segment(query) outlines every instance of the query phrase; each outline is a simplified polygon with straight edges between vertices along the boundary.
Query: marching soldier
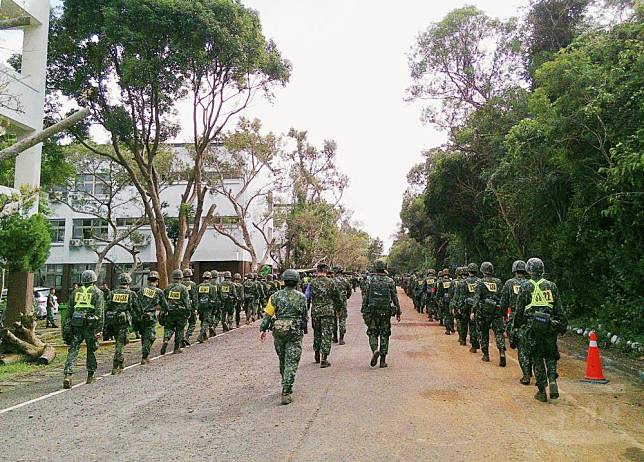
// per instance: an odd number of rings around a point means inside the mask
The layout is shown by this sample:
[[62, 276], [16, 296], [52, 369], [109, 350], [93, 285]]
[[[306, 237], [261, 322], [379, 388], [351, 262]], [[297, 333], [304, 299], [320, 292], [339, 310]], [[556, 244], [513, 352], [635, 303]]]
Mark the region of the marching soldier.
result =
[[141, 307], [141, 317], [139, 322], [142, 333], [141, 335], [142, 355], [141, 365], [150, 364], [149, 354], [152, 346], [156, 338], [157, 314], [157, 307], [162, 311], [167, 311], [167, 302], [163, 291], [158, 287], [159, 273], [155, 271], [151, 271], [148, 276], [147, 283], [147, 287], [144, 287], [139, 294], [139, 299]]
[[187, 329], [182, 344], [183, 347], [190, 345], [190, 338], [196, 327], [198, 304], [197, 284], [191, 280], [193, 273], [192, 269], [188, 268], [182, 271], [183, 277], [183, 285], [188, 288], [190, 299], [191, 312], [189, 314]]
[[98, 337], [103, 327], [104, 315], [104, 304], [103, 293], [95, 284], [97, 279], [94, 271], [86, 270], [81, 275], [81, 287], [77, 288], [71, 293], [70, 300], [71, 308], [69, 314], [62, 327], [64, 340], [69, 346], [68, 355], [65, 365], [63, 387], [69, 390], [72, 386], [72, 376], [75, 371], [75, 364], [82, 342], [85, 341], [87, 349], [86, 367], [87, 371], [87, 385], [96, 382], [94, 375], [97, 368], [95, 352], [98, 348]]
[[105, 314], [105, 322], [112, 325], [115, 339], [115, 349], [113, 361], [112, 375], [121, 374], [124, 368], [124, 361], [123, 352], [133, 319], [139, 319], [141, 311], [137, 295], [129, 287], [131, 283], [131, 279], [130, 275], [126, 273], [122, 273], [119, 277], [119, 287], [110, 293], [110, 298], [107, 303]]
[[333, 334], [333, 325], [335, 312], [341, 308], [341, 296], [340, 291], [334, 281], [328, 277], [329, 267], [326, 263], [319, 263], [317, 266], [317, 276], [311, 280], [306, 290], [306, 296], [311, 307], [311, 315], [314, 334], [314, 340], [313, 344], [316, 363], [320, 363], [320, 368], [326, 368], [332, 365], [328, 360], [330, 353]]
[[235, 312], [235, 328], [239, 328], [241, 313], [244, 306], [245, 300], [244, 287], [242, 283], [242, 278], [239, 273], [235, 273], [233, 279], [233, 283], [235, 287], [236, 293], [236, 301], [234, 306]]
[[198, 343], [202, 343], [208, 339], [209, 327], [213, 319], [215, 319], [215, 324], [219, 314], [216, 312], [219, 306], [219, 298], [217, 288], [215, 285], [211, 284], [212, 277], [212, 273], [207, 271], [202, 274], [202, 282], [197, 286], [198, 300], [198, 310], [200, 322], [200, 332], [197, 338]]
[[162, 355], [166, 353], [169, 340], [174, 334], [174, 347], [173, 354], [182, 352], [183, 339], [186, 324], [192, 310], [192, 306], [188, 289], [182, 282], [183, 278], [183, 273], [180, 269], [176, 269], [172, 273], [173, 282], [164, 289], [164, 294], [167, 301], [167, 310], [162, 310], [160, 314], [160, 322], [164, 329], [163, 345], [160, 352]]
[[480, 270], [484, 277], [479, 281], [474, 299], [474, 304], [475, 310], [474, 315], [479, 333], [481, 349], [483, 354], [482, 359], [485, 362], [489, 362], [489, 332], [491, 328], [494, 334], [497, 347], [500, 355], [499, 366], [504, 368], [506, 365], [504, 328], [503, 317], [504, 312], [500, 306], [501, 284], [500, 279], [493, 277], [494, 269], [492, 263], [486, 261], [481, 264]]

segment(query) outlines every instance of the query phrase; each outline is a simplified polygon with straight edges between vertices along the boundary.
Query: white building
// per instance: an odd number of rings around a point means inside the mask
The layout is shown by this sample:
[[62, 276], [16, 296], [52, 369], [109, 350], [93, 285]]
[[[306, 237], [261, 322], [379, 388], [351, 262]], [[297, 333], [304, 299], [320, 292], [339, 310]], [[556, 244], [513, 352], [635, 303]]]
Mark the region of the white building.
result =
[[[80, 194], [61, 190], [50, 193], [51, 211], [49, 217], [52, 230], [51, 252], [45, 266], [36, 275], [36, 284], [59, 289], [64, 298], [73, 284], [79, 282], [80, 274], [86, 269], [94, 269], [97, 259], [96, 253], [92, 248], [100, 249], [101, 244], [91, 238], [96, 235], [108, 235], [107, 223], [92, 215], [80, 213], [74, 203]], [[213, 229], [208, 229], [192, 258], [192, 265], [197, 280], [203, 272], [212, 270], [238, 272], [242, 275], [250, 271], [251, 258], [248, 252], [238, 248], [228, 237], [223, 236]], [[145, 225], [136, 231], [145, 237], [137, 247], [137, 257], [142, 263], [133, 275], [135, 287], [144, 282], [146, 274], [156, 266], [155, 246], [149, 226]], [[110, 249], [98, 281], [105, 282], [111, 287], [115, 285], [117, 276], [121, 271], [130, 271], [133, 265], [132, 253], [118, 247]], [[113, 214], [119, 227], [126, 228], [144, 215], [139, 201], [127, 199], [137, 197], [135, 187], [126, 186]], [[208, 210], [211, 204], [216, 204], [216, 219], [242, 240], [237, 217], [229, 201], [220, 194], [207, 194], [204, 210]], [[177, 217], [181, 196], [185, 188], [185, 182], [180, 181], [166, 186], [162, 194], [162, 200], [166, 203], [167, 217]], [[74, 191], [87, 191], [97, 195], [103, 194], [105, 185], [96, 179], [100, 172], [79, 172]], [[266, 248], [264, 238], [254, 229], [252, 236], [257, 255], [263, 255]], [[257, 217], [263, 214], [268, 204], [259, 201], [249, 209], [249, 216]], [[226, 178], [226, 185], [234, 192], [241, 188], [242, 180], [235, 178]], [[184, 145], [177, 144], [172, 147], [180, 157]], [[265, 230], [270, 234], [272, 224]]]

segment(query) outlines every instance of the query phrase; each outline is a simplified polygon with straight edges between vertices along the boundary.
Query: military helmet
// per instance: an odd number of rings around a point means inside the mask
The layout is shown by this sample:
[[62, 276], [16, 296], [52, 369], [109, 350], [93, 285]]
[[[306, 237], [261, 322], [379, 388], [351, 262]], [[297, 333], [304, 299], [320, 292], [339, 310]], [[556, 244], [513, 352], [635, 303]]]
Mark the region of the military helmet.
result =
[[241, 278], [242, 278], [240, 273], [235, 273], [233, 277], [234, 280], [241, 280]]
[[226, 271], [223, 273], [223, 277], [227, 279], [229, 279], [233, 276], [231, 276], [231, 272], [230, 271]]
[[517, 260], [513, 262], [512, 267], [512, 271], [513, 273], [520, 272], [525, 272], [526, 270], [526, 263], [522, 260]]
[[344, 268], [341, 266], [339, 265], [335, 267], [334, 270], [335, 273], [342, 273], [344, 272]]
[[81, 283], [84, 284], [91, 284], [96, 282], [97, 278], [96, 273], [92, 270], [85, 270], [81, 275]]
[[219, 273], [218, 271], [214, 270], [211, 273], [211, 277], [214, 278], [218, 278], [220, 274]]
[[282, 280], [286, 282], [286, 281], [299, 282], [300, 280], [300, 276], [298, 272], [296, 270], [292, 269], [286, 269], [282, 275]]
[[127, 273], [121, 273], [119, 276], [119, 284], [124, 285], [130, 285], [132, 282], [131, 276]]
[[444, 268], [443, 270], [443, 274], [445, 275], [449, 275], [449, 268]]
[[273, 281], [273, 274], [268, 274], [267, 277], [267, 281]]
[[478, 271], [478, 267], [476, 263], [471, 263], [467, 265], [467, 270], [468, 272], [477, 273]]
[[443, 270], [439, 270], [438, 273], [438, 277], [443, 277], [444, 274]]
[[317, 264], [317, 270], [321, 272], [326, 272], [329, 270], [329, 266], [327, 263], [321, 262]]
[[202, 279], [212, 279], [212, 273], [209, 271], [205, 271], [202, 275]]
[[150, 271], [149, 275], [148, 276], [148, 280], [154, 279], [158, 280], [160, 277], [158, 272], [156, 271]]
[[386, 269], [386, 263], [382, 260], [376, 260], [374, 266], [375, 270], [378, 271], [385, 271]]
[[192, 269], [188, 268], [182, 271], [182, 277], [187, 278], [191, 277], [193, 276], [193, 272]]
[[462, 271], [463, 271], [462, 267], [457, 267], [455, 271], [455, 274], [457, 277], [462, 275]]
[[486, 274], [493, 274], [494, 272], [494, 268], [492, 263], [487, 261], [485, 261], [481, 264], [480, 269], [481, 273]]
[[431, 275], [435, 275], [436, 273], [435, 269], [431, 268], [428, 270], [428, 274]]
[[183, 273], [180, 269], [176, 269], [172, 271], [172, 278], [175, 280], [179, 280], [183, 278]]
[[528, 273], [532, 275], [535, 274], [543, 274], [545, 270], [544, 264], [542, 260], [538, 258], [534, 257], [528, 260], [526, 264], [526, 269]]

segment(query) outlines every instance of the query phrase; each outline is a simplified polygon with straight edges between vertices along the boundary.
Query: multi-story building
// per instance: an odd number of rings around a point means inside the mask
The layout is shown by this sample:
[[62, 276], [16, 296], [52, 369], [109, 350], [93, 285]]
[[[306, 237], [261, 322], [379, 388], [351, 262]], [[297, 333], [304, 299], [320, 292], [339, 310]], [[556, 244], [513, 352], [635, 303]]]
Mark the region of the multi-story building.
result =
[[[77, 202], [86, 203], [89, 194], [95, 197], [107, 196], [106, 183], [100, 171], [88, 172], [79, 172], [74, 187], [61, 189], [50, 192], [50, 220], [52, 236], [51, 250], [45, 266], [36, 273], [35, 285], [58, 288], [64, 299], [72, 286], [80, 281], [80, 274], [86, 269], [94, 269], [97, 261], [97, 252], [106, 245], [92, 237], [105, 235], [109, 241], [112, 232], [104, 220], [91, 214], [81, 212]], [[238, 247], [227, 237], [220, 234], [213, 228], [207, 231], [195, 252], [191, 265], [198, 280], [203, 272], [212, 270], [245, 273], [250, 271], [251, 258], [248, 252]], [[149, 226], [144, 225], [136, 231], [137, 237], [135, 244], [128, 240], [129, 250], [137, 251], [136, 258], [139, 262], [132, 273], [134, 286], [139, 286], [144, 282], [147, 274], [157, 266], [153, 237]], [[119, 194], [112, 216], [119, 229], [128, 229], [144, 215], [140, 201], [135, 200], [138, 194], [134, 186], [125, 186]], [[105, 282], [111, 287], [115, 286], [119, 272], [131, 272], [134, 265], [132, 252], [117, 246], [109, 250], [99, 275], [99, 283]], [[208, 210], [211, 204], [216, 205], [216, 221], [242, 241], [238, 218], [228, 200], [220, 194], [207, 194], [204, 210]], [[187, 182], [179, 180], [165, 186], [162, 193], [162, 199], [166, 206], [168, 221], [177, 216], [181, 198]], [[263, 255], [267, 245], [260, 233], [253, 230], [252, 239], [258, 254]], [[231, 175], [224, 179], [227, 188], [234, 193], [242, 187], [242, 180]], [[268, 204], [259, 201], [249, 208], [249, 216], [261, 216]], [[184, 145], [171, 145], [178, 156], [185, 155]], [[265, 232], [272, 233], [270, 222]]]

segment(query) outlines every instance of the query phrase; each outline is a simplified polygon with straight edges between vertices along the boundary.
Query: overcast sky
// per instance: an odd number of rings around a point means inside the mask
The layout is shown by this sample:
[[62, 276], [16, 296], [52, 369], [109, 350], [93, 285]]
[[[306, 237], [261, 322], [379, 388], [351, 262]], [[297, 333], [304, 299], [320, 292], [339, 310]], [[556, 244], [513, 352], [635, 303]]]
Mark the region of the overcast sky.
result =
[[[278, 90], [273, 104], [257, 99], [244, 116], [261, 118], [266, 129], [282, 134], [292, 127], [309, 130], [309, 139], [319, 145], [325, 139], [334, 139], [338, 145], [338, 162], [340, 169], [350, 177], [350, 185], [344, 196], [344, 203], [355, 212], [354, 217], [371, 235], [384, 239], [386, 250], [392, 242], [390, 238], [397, 228], [402, 195], [406, 187], [406, 172], [421, 159], [421, 150], [444, 143], [445, 134], [423, 125], [419, 121], [420, 105], [403, 102], [405, 90], [410, 82], [407, 55], [417, 34], [431, 23], [441, 20], [450, 10], [469, 4], [474, 4], [492, 16], [504, 18], [520, 14], [519, 8], [527, 5], [527, 0], [486, 0], [452, 1], [404, 0], [399, 2], [379, 0], [244, 0], [245, 4], [259, 11], [265, 35], [274, 40], [284, 56], [293, 63], [292, 79], [286, 88]], [[185, 115], [185, 126], [190, 127], [189, 115]], [[0, 55], [9, 51], [0, 45]], [[5, 37], [3, 45], [10, 46]]]

